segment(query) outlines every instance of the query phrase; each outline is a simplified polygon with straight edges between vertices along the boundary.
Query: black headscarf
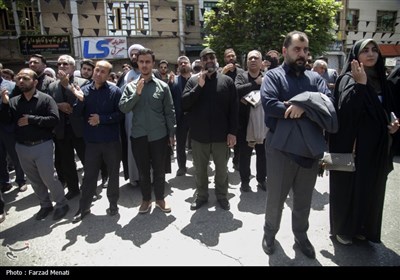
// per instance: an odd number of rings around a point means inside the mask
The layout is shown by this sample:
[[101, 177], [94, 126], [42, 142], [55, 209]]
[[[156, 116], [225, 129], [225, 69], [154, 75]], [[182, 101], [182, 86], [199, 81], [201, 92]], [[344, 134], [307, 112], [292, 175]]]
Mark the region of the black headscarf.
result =
[[[347, 57], [345, 65], [341, 73], [341, 76], [351, 73], [351, 63], [354, 59], [358, 61], [359, 56], [361, 52], [366, 46], [367, 44], [372, 43], [375, 45], [378, 50], [378, 59], [373, 69], [365, 69], [368, 79], [368, 84], [375, 89], [379, 88], [380, 95], [382, 92], [384, 103], [384, 107], [390, 110], [393, 106], [393, 100], [391, 95], [389, 92], [386, 80], [386, 72], [384, 59], [379, 49], [379, 45], [375, 40], [371, 39], [361, 39], [354, 44], [350, 52]], [[379, 86], [375, 85], [379, 82]], [[341, 77], [337, 80], [340, 81]]]

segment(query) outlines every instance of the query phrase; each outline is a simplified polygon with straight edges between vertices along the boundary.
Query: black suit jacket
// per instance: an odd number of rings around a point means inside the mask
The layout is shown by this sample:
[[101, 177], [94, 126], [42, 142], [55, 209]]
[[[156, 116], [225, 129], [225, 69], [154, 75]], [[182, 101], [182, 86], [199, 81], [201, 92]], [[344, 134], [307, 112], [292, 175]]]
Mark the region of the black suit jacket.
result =
[[[64, 89], [65, 96], [63, 93], [63, 87], [58, 79], [49, 85], [49, 94], [55, 99], [56, 103], [60, 103], [65, 102], [69, 103], [73, 107], [76, 103], [76, 98], [69, 88]], [[84, 123], [83, 116], [79, 114], [75, 114], [71, 113], [69, 117], [72, 128], [76, 137], [83, 137], [83, 131]], [[66, 114], [60, 111], [59, 110], [60, 120], [57, 126], [55, 127], [54, 132], [57, 139], [64, 139], [64, 131]], [[78, 84], [81, 87], [89, 82], [88, 80], [77, 77], [73, 77], [73, 82]]]

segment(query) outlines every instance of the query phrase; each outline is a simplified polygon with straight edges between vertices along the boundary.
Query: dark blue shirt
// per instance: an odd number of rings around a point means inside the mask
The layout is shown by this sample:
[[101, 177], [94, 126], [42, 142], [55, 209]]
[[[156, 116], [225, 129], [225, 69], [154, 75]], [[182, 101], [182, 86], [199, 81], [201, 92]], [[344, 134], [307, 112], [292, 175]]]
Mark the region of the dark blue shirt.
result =
[[[85, 142], [98, 143], [120, 141], [119, 124], [123, 117], [123, 115], [119, 108], [118, 104], [122, 94], [120, 88], [112, 84], [106, 83], [99, 89], [95, 88], [94, 81], [80, 88], [84, 94], [84, 98], [83, 102], [78, 102], [76, 111], [78, 113], [82, 113], [83, 109], [84, 121], [84, 138]], [[91, 114], [98, 114], [100, 118], [100, 124], [96, 126], [92, 126], [87, 122]]]
[[283, 102], [288, 100], [300, 93], [307, 91], [324, 93], [332, 99], [331, 93], [324, 79], [316, 72], [307, 70], [297, 76], [294, 70], [289, 67], [286, 63], [285, 63], [280, 66], [269, 71], [267, 71], [262, 83], [261, 90], [262, 103], [265, 113], [265, 124], [273, 133], [275, 130], [277, 119], [284, 118], [284, 114], [287, 108]]

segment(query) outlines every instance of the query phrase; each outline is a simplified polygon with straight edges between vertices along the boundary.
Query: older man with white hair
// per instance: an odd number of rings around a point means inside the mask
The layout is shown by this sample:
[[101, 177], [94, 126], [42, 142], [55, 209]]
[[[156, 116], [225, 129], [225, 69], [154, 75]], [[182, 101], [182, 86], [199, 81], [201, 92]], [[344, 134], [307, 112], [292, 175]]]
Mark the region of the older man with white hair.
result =
[[68, 55], [61, 55], [57, 61], [58, 70], [57, 75], [59, 79], [50, 84], [48, 89], [49, 93], [55, 100], [59, 111], [60, 120], [54, 129], [55, 141], [55, 155], [57, 163], [56, 166], [57, 172], [62, 174], [68, 188], [68, 192], [65, 197], [69, 200], [80, 194], [79, 183], [79, 179], [76, 167], [75, 158], [75, 150], [83, 165], [85, 154], [85, 143], [83, 137], [84, 120], [82, 116], [73, 113], [76, 101], [76, 97], [71, 90], [71, 84], [82, 86], [89, 82], [85, 79], [73, 76], [76, 62], [74, 58]]

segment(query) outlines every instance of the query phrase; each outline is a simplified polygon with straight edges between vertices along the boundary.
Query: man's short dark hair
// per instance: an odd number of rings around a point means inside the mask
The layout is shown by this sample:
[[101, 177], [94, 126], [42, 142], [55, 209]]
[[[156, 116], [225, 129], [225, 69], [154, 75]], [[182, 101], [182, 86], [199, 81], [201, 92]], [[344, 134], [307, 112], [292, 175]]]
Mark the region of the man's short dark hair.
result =
[[31, 56], [31, 57], [35, 57], [40, 59], [42, 62], [42, 63], [47, 65], [47, 61], [45, 57], [40, 54], [34, 54], [32, 55]]
[[83, 65], [87, 65], [92, 67], [93, 70], [95, 67], [95, 63], [90, 59], [85, 59], [83, 60], [82, 60], [81, 64], [81, 68]]
[[141, 55], [145, 55], [150, 54], [152, 58], [153, 63], [155, 61], [155, 57], [154, 53], [151, 49], [145, 48], [140, 50], [139, 50], [136, 56], [137, 56], [138, 61], [139, 60], [139, 56]]
[[291, 45], [294, 35], [298, 35], [299, 36], [299, 40], [302, 42], [307, 40], [308, 42], [308, 37], [304, 32], [298, 31], [293, 31], [289, 33], [285, 37], [283, 45], [286, 49], [287, 48]]

